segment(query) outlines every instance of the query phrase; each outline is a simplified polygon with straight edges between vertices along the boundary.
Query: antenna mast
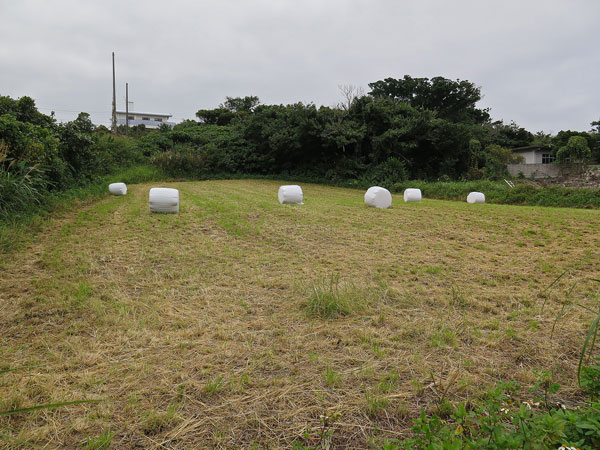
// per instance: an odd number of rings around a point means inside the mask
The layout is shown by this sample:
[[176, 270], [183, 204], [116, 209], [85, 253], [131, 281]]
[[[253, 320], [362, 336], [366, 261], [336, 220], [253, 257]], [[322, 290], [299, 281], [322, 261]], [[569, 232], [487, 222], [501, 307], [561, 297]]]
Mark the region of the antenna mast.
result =
[[116, 96], [115, 75], [115, 71], [114, 52], [112, 52], [112, 65], [113, 85], [113, 89], [112, 112], [112, 120], [111, 129], [114, 134], [116, 134], [117, 130], [116, 109]]
[[129, 111], [128, 107], [129, 103], [128, 98], [128, 83], [126, 83], [126, 125], [126, 135], [128, 135], [129, 125]]

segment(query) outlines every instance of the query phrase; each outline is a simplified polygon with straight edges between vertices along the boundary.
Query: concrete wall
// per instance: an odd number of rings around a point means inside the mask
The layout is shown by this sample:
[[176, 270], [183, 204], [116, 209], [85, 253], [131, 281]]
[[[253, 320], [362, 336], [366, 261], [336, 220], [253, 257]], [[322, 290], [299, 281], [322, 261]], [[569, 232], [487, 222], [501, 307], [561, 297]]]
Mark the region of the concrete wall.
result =
[[521, 173], [527, 178], [539, 179], [544, 178], [556, 178], [568, 174], [569, 167], [558, 164], [510, 164], [506, 166], [511, 176], [516, 177]]
[[535, 149], [537, 150], [519, 151], [512, 151], [516, 154], [519, 154], [525, 158], [524, 163], [527, 164], [541, 164], [543, 161], [543, 154], [551, 153], [550, 150], [543, 150]]
[[[525, 158], [524, 163], [527, 164], [534, 164], [539, 161], [536, 161], [536, 153], [533, 149], [529, 151], [522, 151], [514, 152], [515, 154], [519, 154]], [[539, 162], [541, 163], [541, 156]]]
[[[511, 176], [518, 177], [521, 171], [526, 178], [540, 179], [545, 178], [554, 178], [568, 175], [570, 172], [570, 167], [566, 165], [552, 163], [550, 164], [512, 164], [506, 165]], [[599, 167], [600, 169], [600, 165], [595, 166], [588, 166], [588, 168]]]

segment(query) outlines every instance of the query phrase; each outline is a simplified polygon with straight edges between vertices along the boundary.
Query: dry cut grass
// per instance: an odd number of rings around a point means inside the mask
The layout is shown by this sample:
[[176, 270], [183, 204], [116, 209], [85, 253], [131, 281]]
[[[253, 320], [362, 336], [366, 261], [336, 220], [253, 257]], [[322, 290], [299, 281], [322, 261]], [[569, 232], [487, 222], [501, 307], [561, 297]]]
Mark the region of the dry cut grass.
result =
[[[113, 448], [289, 448], [295, 441], [307, 446], [318, 444], [325, 414], [328, 418], [329, 443], [337, 448], [363, 448], [406, 433], [421, 408], [443, 412], [449, 402], [478, 399], [484, 389], [502, 379], [533, 385], [536, 371], [551, 369], [563, 387], [555, 400], [572, 405], [580, 396], [573, 377], [589, 314], [573, 308], [550, 336], [553, 322], [563, 304], [575, 301], [597, 308], [598, 287], [584, 278], [599, 277], [600, 218], [597, 211], [478, 205], [427, 200], [420, 204], [405, 204], [398, 195], [389, 211], [365, 208], [361, 191], [304, 185], [305, 206], [277, 204], [277, 182], [214, 181], [168, 184], [181, 191], [181, 210], [179, 215], [149, 215], [147, 203], [149, 185], [130, 186], [126, 197], [111, 197], [54, 217], [24, 250], [3, 256], [0, 265], [0, 368], [25, 366], [29, 369], [0, 374], [0, 409], [79, 399], [106, 399], [102, 402], [0, 419], [0, 426], [15, 437], [52, 448], [91, 448], [110, 441]], [[552, 289], [546, 289], [566, 268], [570, 270]], [[575, 280], [581, 280], [568, 298], [565, 294]]]

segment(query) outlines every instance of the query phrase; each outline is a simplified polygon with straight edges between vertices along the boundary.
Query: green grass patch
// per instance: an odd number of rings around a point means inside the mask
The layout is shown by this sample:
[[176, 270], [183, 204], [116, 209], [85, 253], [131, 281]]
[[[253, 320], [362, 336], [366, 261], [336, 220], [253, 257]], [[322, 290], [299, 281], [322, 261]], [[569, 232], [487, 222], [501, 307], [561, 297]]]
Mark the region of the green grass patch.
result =
[[[115, 182], [123, 182], [127, 184], [133, 184], [163, 180], [167, 177], [156, 167], [146, 165], [126, 168], [117, 173], [101, 177], [87, 185], [74, 187], [63, 191], [55, 191], [44, 194], [37, 203], [31, 203], [25, 208], [13, 212], [8, 216], [0, 216], [0, 254], [16, 249], [25, 244], [31, 239], [33, 233], [42, 228], [47, 219], [49, 213], [70, 210], [76, 205], [93, 201], [108, 195], [108, 184]], [[66, 228], [65, 233], [70, 232]]]
[[325, 319], [333, 319], [351, 315], [352, 313], [364, 311], [373, 300], [373, 293], [371, 289], [357, 286], [353, 283], [340, 283], [339, 277], [332, 277], [330, 278], [322, 278], [314, 283], [310, 289], [307, 301], [304, 305], [304, 309], [309, 317], [315, 317]]
[[590, 189], [568, 188], [559, 186], [545, 187], [538, 187], [527, 184], [516, 184], [515, 188], [510, 188], [505, 182], [485, 181], [447, 182], [410, 181], [394, 184], [391, 188], [392, 192], [400, 193], [409, 188], [420, 188], [424, 198], [459, 201], [465, 202], [468, 194], [473, 191], [485, 193], [487, 203], [534, 206], [582, 208], [600, 208], [600, 189]]

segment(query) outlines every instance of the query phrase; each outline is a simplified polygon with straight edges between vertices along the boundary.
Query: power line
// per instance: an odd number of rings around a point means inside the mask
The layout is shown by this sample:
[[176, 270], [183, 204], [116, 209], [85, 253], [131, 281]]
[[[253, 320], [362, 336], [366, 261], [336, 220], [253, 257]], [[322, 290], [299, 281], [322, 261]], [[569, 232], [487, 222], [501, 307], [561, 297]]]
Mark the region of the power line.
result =
[[43, 107], [37, 106], [37, 109], [50, 110], [50, 111], [61, 112], [70, 112], [77, 113], [81, 112], [94, 113], [110, 113], [110, 111], [109, 110], [97, 111], [92, 111], [83, 109], [77, 110], [69, 110], [53, 108]]

